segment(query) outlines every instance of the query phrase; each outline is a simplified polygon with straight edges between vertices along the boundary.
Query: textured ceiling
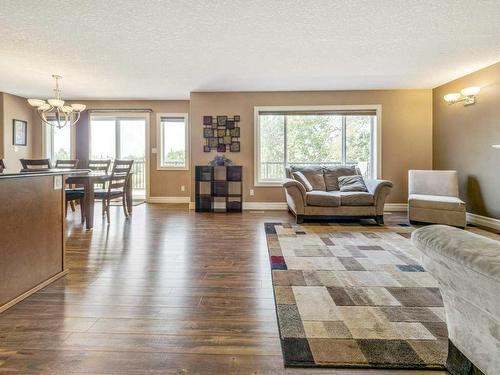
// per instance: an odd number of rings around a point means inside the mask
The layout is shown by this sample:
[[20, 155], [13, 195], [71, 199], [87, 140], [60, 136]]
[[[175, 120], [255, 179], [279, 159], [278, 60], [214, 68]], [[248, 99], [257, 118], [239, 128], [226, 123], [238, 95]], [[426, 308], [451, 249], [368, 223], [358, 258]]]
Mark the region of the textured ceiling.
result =
[[53, 85], [51, 73], [63, 74], [62, 88], [64, 98], [159, 99], [187, 99], [191, 91], [313, 90], [431, 88], [500, 60], [500, 0], [391, 0], [155, 0], [132, 1], [128, 0], [0, 0], [0, 91], [33, 97], [48, 97]]

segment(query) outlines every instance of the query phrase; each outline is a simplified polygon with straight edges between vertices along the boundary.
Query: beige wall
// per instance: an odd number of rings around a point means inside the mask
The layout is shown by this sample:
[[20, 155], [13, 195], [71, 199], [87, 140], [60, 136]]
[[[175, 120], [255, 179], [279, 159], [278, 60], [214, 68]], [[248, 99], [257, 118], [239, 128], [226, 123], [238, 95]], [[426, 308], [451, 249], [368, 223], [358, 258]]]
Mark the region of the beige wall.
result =
[[[34, 136], [34, 124], [33, 120], [34, 112], [32, 108], [27, 102], [25, 98], [20, 97], [3, 92], [2, 99], [3, 114], [2, 118], [3, 128], [2, 134], [3, 142], [2, 141], [3, 147], [2, 155], [7, 169], [20, 169], [21, 167], [19, 160], [21, 158], [31, 158], [33, 155], [33, 148], [37, 140]], [[27, 121], [28, 125], [27, 134], [27, 146], [13, 146], [12, 141], [13, 119], [17, 119]]]
[[4, 93], [0, 92], [0, 159], [3, 159], [4, 155], [4, 135], [3, 137], [4, 130], [4, 126], [3, 121], [4, 123], [3, 116], [3, 99]]
[[[150, 116], [150, 148], [149, 152], [150, 162], [150, 195], [153, 197], [189, 197], [190, 193], [190, 171], [173, 171], [157, 170], [156, 158], [156, 154], [151, 153], [151, 148], [157, 147], [156, 120], [157, 113], [189, 113], [189, 101], [165, 101], [161, 100], [145, 101], [87, 101], [75, 100], [74, 102], [85, 104], [88, 109], [114, 109], [118, 110], [135, 109], [150, 109], [153, 111]], [[76, 145], [77, 157], [84, 162], [88, 160], [89, 142], [89, 132], [88, 115], [87, 112], [76, 126]], [[183, 193], [181, 190], [181, 184], [187, 188]]]
[[[222, 92], [218, 93], [198, 92], [191, 93], [190, 108], [192, 170], [195, 165], [205, 164], [215, 156], [217, 152], [203, 153], [202, 115], [230, 115], [239, 114], [241, 118], [241, 153], [226, 153], [228, 157], [238, 164], [244, 166], [244, 201], [253, 202], [284, 202], [283, 189], [275, 187], [253, 187], [254, 173], [254, 106], [300, 105], [349, 105], [378, 104], [382, 105], [382, 177], [394, 181], [395, 188], [387, 201], [394, 203], [404, 203], [407, 199], [407, 169], [430, 169], [432, 165], [432, 90], [374, 90], [369, 91], [275, 92]], [[255, 196], [250, 196], [249, 191], [252, 187], [255, 191]], [[193, 188], [191, 200], [195, 200]]]
[[[458, 171], [460, 182], [460, 192], [462, 199], [466, 201], [468, 212], [500, 219], [500, 195], [498, 189], [500, 182], [499, 168], [500, 164], [500, 150], [492, 148], [491, 144], [500, 144], [500, 63], [491, 66], [438, 87], [433, 90], [433, 111], [434, 123], [433, 136], [434, 140], [433, 147], [434, 161], [433, 165], [435, 169], [453, 169]], [[476, 104], [464, 107], [462, 103], [450, 105], [444, 102], [443, 97], [446, 93], [457, 92], [468, 86], [480, 86], [481, 90], [477, 97]]]

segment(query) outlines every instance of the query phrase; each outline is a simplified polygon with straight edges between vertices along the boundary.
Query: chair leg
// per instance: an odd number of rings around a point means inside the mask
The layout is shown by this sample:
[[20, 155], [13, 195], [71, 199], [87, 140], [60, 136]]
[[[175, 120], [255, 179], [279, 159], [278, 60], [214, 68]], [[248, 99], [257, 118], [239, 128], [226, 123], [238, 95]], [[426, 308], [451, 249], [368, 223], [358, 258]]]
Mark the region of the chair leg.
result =
[[74, 201], [70, 201], [70, 204], [72, 212], [75, 212], [75, 206]]
[[80, 208], [81, 214], [81, 221], [83, 224], [85, 220], [84, 203], [84, 198], [81, 198], [79, 201]]
[[128, 218], [129, 214], [128, 213], [126, 202], [125, 195], [124, 193], [122, 196], [122, 204], [124, 212], [126, 218]]
[[105, 211], [106, 209], [106, 200], [104, 199], [102, 199], [102, 215], [104, 218], [106, 211]]
[[109, 210], [110, 204], [110, 199], [108, 198], [106, 202], [106, 211], [107, 223], [110, 224], [110, 214]]
[[375, 219], [377, 224], [380, 225], [384, 225], [384, 216], [382, 215], [376, 215]]
[[67, 217], [68, 209], [68, 203], [69, 202], [65, 201], [65, 219]]

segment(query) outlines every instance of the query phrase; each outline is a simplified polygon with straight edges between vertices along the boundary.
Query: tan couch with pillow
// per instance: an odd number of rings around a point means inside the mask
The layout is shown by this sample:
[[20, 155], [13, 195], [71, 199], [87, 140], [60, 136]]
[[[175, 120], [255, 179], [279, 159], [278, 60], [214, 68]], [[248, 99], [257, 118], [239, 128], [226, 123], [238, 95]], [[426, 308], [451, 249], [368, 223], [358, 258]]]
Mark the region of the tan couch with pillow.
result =
[[383, 215], [385, 201], [390, 192], [393, 185], [389, 180], [363, 179], [355, 166], [337, 166], [333, 167], [311, 166], [292, 166], [287, 169], [287, 177], [283, 183], [285, 194], [289, 209], [297, 217], [297, 223], [301, 223], [305, 219], [333, 217], [362, 217], [375, 219], [378, 224], [383, 224]]

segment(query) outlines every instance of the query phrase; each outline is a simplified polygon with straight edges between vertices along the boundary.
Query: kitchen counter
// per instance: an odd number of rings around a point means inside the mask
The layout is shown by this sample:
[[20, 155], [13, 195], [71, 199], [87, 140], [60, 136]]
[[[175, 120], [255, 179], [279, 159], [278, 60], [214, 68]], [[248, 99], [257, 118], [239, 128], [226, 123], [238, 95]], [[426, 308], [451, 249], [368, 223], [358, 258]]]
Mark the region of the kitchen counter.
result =
[[25, 172], [4, 170], [0, 175], [0, 313], [54, 281], [63, 276], [67, 273], [65, 262], [65, 209], [64, 182], [65, 176], [81, 173], [87, 173], [87, 170], [60, 170], [33, 171]]

